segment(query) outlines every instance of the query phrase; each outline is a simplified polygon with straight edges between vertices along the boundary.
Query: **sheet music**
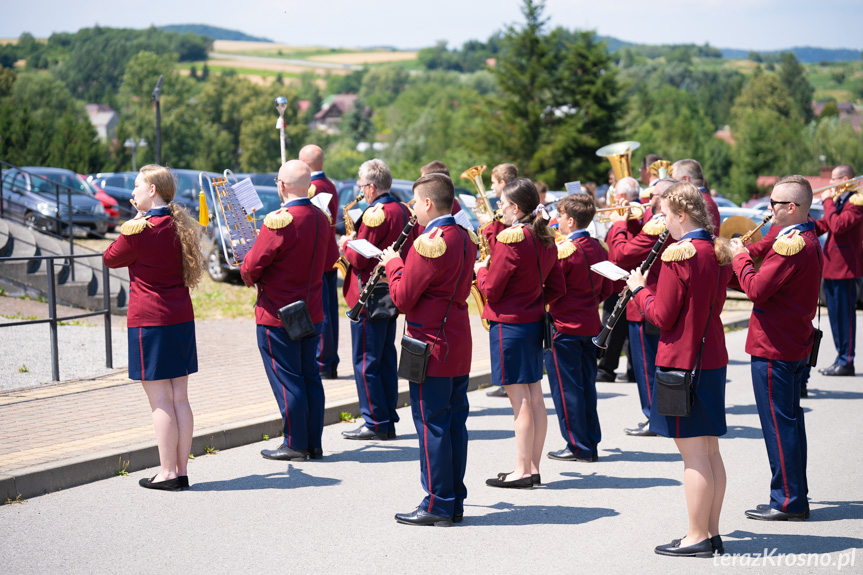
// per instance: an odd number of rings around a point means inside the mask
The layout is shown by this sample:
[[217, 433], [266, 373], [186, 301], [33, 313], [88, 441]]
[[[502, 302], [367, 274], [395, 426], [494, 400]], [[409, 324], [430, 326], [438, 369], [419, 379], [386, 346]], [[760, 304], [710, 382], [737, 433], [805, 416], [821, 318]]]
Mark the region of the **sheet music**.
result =
[[471, 209], [471, 210], [475, 208], [477, 204], [477, 200], [475, 196], [467, 194], [459, 194], [459, 200], [463, 208], [467, 209]]
[[311, 202], [327, 215], [332, 218], [332, 215], [329, 211], [329, 202], [332, 197], [332, 194], [326, 193], [321, 193], [312, 198]]
[[247, 215], [251, 215], [253, 211], [259, 210], [264, 207], [249, 177], [236, 183], [231, 186], [240, 204], [245, 211]]
[[468, 230], [474, 231], [472, 224], [470, 220], [463, 209], [455, 214], [454, 218], [457, 224]]
[[602, 261], [594, 264], [590, 267], [591, 270], [613, 281], [615, 281], [629, 277], [629, 272], [621, 268], [609, 261]]
[[573, 194], [584, 193], [579, 180], [574, 182], [569, 182], [565, 183], [565, 188], [569, 195]]
[[371, 259], [380, 257], [383, 253], [381, 250], [365, 239], [360, 239], [356, 240], [352, 240], [347, 243], [347, 247], [348, 247], [354, 250], [364, 257]]
[[355, 222], [362, 216], [363, 212], [363, 210], [359, 208], [355, 208], [348, 211], [348, 214], [352, 221]]

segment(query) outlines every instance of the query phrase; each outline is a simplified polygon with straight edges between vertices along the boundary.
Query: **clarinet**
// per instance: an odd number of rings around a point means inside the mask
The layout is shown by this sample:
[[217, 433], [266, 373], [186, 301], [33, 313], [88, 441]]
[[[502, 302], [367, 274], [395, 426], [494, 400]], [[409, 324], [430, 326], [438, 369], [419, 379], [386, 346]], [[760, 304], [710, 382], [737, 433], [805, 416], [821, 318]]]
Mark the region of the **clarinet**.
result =
[[[619, 299], [612, 312], [609, 316], [600, 334], [592, 338], [593, 343], [598, 347], [602, 349], [606, 349], [608, 339], [617, 322], [623, 314], [626, 307], [632, 296], [632, 292], [627, 285], [621, 293]], [[661, 233], [657, 241], [646, 258], [640, 266], [641, 273], [644, 274], [649, 270], [662, 248], [667, 239], [669, 234], [668, 230]]]
[[[374, 269], [368, 281], [360, 294], [358, 302], [348, 311], [344, 314], [353, 322], [358, 322], [362, 311], [366, 304], [375, 286], [384, 275], [385, 269], [383, 265], [379, 263]], [[398, 238], [392, 245], [392, 249], [398, 252], [408, 237], [416, 223], [416, 215], [412, 215]]]

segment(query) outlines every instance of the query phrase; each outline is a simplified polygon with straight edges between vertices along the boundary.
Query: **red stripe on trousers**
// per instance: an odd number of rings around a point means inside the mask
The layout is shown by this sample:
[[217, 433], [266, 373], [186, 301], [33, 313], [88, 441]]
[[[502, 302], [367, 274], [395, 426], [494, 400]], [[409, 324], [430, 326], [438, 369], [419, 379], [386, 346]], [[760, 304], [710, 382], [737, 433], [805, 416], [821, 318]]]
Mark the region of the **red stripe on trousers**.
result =
[[785, 493], [785, 499], [782, 505], [782, 512], [786, 511], [788, 502], [790, 498], [787, 481], [787, 477], [785, 469], [784, 456], [778, 431], [777, 421], [773, 404], [773, 384], [772, 361], [768, 360], [768, 391], [771, 414], [773, 419], [774, 427], [779, 454], [781, 472], [783, 479], [783, 485]]
[[578, 454], [579, 449], [574, 440], [569, 422], [567, 410], [559, 367], [555, 348], [553, 345], [552, 351], [554, 364], [561, 396], [561, 401], [563, 408], [567, 430], [568, 434], [569, 434], [571, 443], [575, 446], [575, 454]]
[[649, 406], [652, 405], [651, 392], [651, 386], [649, 381], [647, 365], [646, 358], [646, 350], [644, 340], [644, 324], [643, 321], [639, 327], [639, 334], [641, 346], [643, 367], [645, 382], [645, 386], [647, 390], [648, 400]]
[[267, 327], [267, 339], [269, 352], [271, 356], [272, 368], [277, 381], [282, 385], [283, 393], [283, 399], [285, 407], [285, 417], [288, 427], [287, 446], [292, 449], [291, 440], [292, 431], [286, 395], [286, 388], [278, 376], [276, 365], [271, 346], [270, 337], [270, 331]]
[[424, 411], [422, 397], [423, 385], [418, 383], [419, 391], [419, 400], [421, 415], [423, 426], [424, 444], [426, 464], [427, 476], [427, 484], [429, 488], [430, 501], [429, 502], [428, 512], [432, 514], [432, 510], [434, 499], [434, 495], [431, 491], [431, 471], [428, 450], [428, 428], [424, 416]]

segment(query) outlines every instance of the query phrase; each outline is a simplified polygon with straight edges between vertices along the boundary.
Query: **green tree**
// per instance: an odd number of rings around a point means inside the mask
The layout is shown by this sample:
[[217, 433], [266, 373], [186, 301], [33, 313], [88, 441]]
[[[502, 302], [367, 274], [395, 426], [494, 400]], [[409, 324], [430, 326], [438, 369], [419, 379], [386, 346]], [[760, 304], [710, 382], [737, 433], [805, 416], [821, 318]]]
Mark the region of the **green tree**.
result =
[[799, 62], [794, 54], [790, 52], [782, 54], [781, 63], [778, 70], [778, 75], [798, 110], [801, 117], [806, 123], [814, 118], [814, 113], [811, 105], [814, 89], [805, 77], [806, 71], [804, 66]]

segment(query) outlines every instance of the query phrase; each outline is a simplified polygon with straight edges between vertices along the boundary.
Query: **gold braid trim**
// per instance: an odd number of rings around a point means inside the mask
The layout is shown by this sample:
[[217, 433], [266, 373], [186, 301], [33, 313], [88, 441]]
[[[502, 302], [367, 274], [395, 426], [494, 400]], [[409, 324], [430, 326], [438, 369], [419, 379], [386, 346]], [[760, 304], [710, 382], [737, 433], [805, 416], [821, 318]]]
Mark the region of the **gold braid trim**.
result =
[[287, 210], [287, 208], [280, 208], [280, 209], [270, 213], [264, 218], [264, 225], [268, 228], [272, 230], [285, 228], [292, 223], [293, 219], [292, 215]]
[[863, 206], [863, 194], [859, 193], [858, 193], [851, 195], [849, 198], [849, 202], [854, 205], [859, 206]]
[[519, 243], [525, 239], [525, 235], [523, 229], [523, 225], [519, 223], [519, 225], [507, 228], [501, 232], [496, 237], [497, 241], [503, 243], [508, 244]]
[[577, 247], [574, 242], [570, 240], [566, 240], [561, 242], [557, 245], [557, 256], [559, 260], [565, 259], [573, 254], [577, 251]]
[[415, 250], [422, 256], [428, 258], [437, 258], [443, 255], [446, 251], [446, 243], [442, 236], [440, 228], [435, 228], [430, 232], [424, 233], [415, 240], [413, 244]]
[[362, 222], [369, 227], [379, 227], [385, 220], [385, 213], [383, 204], [378, 204], [377, 206], [367, 209], [362, 216]]
[[154, 227], [152, 223], [148, 221], [150, 216], [143, 216], [145, 217], [128, 220], [122, 225], [120, 230], [121, 234], [126, 236], [135, 235], [142, 232], [147, 227], [151, 228]]
[[604, 240], [600, 239], [597, 238], [597, 240], [606, 252], [609, 252], [610, 250], [609, 246], [607, 244]]
[[314, 197], [316, 193], [316, 186], [312, 183], [309, 188], [307, 193], [307, 197], [310, 199]]
[[472, 230], [468, 229], [467, 230], [470, 239], [474, 244], [478, 244], [479, 242], [479, 238]]
[[648, 235], [653, 236], [657, 236], [666, 230], [666, 226], [664, 220], [665, 219], [657, 218], [648, 221], [642, 228], [644, 232]]
[[663, 253], [661, 258], [663, 262], [683, 261], [692, 258], [696, 253], [696, 249], [692, 244], [690, 239], [686, 239], [675, 243], [669, 246]]
[[798, 229], [776, 239], [773, 245], [774, 252], [784, 256], [792, 256], [802, 251], [805, 246], [805, 242]]

